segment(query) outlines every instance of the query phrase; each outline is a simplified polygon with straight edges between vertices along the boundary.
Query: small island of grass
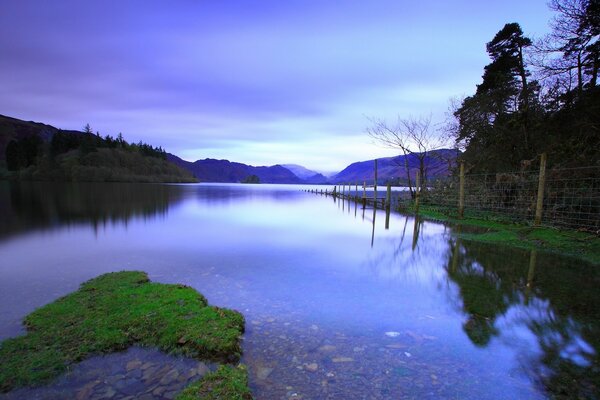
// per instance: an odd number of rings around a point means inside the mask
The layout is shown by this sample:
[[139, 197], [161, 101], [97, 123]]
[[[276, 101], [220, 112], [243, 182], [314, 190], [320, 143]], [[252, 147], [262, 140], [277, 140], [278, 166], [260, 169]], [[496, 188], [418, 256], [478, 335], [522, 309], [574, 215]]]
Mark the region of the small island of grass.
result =
[[[70, 365], [95, 355], [124, 350], [134, 344], [157, 347], [163, 351], [203, 359], [225, 362], [236, 362], [241, 355], [240, 337], [244, 330], [244, 318], [239, 312], [208, 305], [204, 297], [192, 288], [183, 285], [152, 283], [145, 272], [127, 271], [105, 274], [82, 284], [79, 290], [61, 298], [29, 314], [24, 321], [28, 331], [26, 335], [6, 340], [0, 344], [0, 392], [6, 392], [21, 386], [33, 386], [47, 383], [65, 371]], [[205, 392], [214, 386], [223, 386], [226, 391], [239, 393], [240, 398], [251, 398], [246, 385], [247, 377], [244, 368], [223, 367], [195, 385], [197, 393]]]

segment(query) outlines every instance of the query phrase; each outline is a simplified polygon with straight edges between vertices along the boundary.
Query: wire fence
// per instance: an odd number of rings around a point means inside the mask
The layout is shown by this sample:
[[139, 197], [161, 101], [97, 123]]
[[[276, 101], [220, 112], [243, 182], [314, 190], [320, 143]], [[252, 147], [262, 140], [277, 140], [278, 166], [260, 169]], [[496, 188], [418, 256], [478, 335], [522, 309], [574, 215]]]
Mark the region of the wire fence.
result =
[[[600, 232], [600, 166], [592, 167], [565, 169], [549, 169], [541, 173], [541, 171], [486, 174], [465, 174], [464, 179], [464, 212], [466, 216], [496, 215], [505, 219], [521, 222], [535, 222], [540, 182], [540, 175], [545, 176], [542, 180], [543, 198], [541, 205], [541, 224], [544, 225], [586, 230], [596, 232]], [[428, 189], [422, 191], [421, 198], [423, 204], [448, 212], [459, 212], [460, 194], [460, 176], [454, 176], [446, 179], [429, 182]]]

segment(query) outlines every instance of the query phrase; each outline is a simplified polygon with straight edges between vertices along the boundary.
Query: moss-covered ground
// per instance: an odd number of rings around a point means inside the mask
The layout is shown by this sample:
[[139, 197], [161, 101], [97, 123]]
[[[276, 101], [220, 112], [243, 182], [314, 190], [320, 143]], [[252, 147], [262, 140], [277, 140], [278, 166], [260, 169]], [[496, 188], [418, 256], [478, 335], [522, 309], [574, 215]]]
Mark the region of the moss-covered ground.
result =
[[[424, 218], [438, 221], [447, 222], [453, 225], [474, 229], [462, 229], [461, 238], [481, 242], [502, 244], [530, 250], [537, 249], [575, 257], [593, 264], [600, 264], [600, 237], [589, 232], [541, 226], [536, 227], [529, 225], [519, 224], [500, 219], [467, 216], [459, 220], [457, 216], [432, 207], [420, 206], [419, 215]], [[409, 208], [408, 212], [415, 212]]]
[[232, 367], [228, 365], [221, 365], [218, 370], [207, 375], [201, 380], [190, 385], [177, 396], [174, 400], [194, 400], [198, 399], [213, 400], [219, 400], [223, 399], [232, 400], [250, 400], [253, 398], [248, 387], [248, 378], [246, 369], [242, 364], [237, 367]]
[[[61, 374], [72, 364], [94, 355], [123, 350], [134, 344], [157, 347], [164, 351], [208, 360], [230, 362], [238, 360], [241, 354], [240, 337], [244, 329], [244, 318], [238, 312], [207, 305], [206, 299], [194, 289], [182, 285], [151, 283], [144, 272], [129, 271], [105, 274], [82, 284], [79, 290], [61, 298], [29, 314], [24, 321], [28, 331], [26, 335], [6, 340], [0, 344], [0, 392], [6, 392], [20, 386], [31, 386], [45, 383]], [[236, 388], [244, 382], [239, 371], [230, 386]], [[221, 372], [223, 382], [228, 379], [226, 372]]]

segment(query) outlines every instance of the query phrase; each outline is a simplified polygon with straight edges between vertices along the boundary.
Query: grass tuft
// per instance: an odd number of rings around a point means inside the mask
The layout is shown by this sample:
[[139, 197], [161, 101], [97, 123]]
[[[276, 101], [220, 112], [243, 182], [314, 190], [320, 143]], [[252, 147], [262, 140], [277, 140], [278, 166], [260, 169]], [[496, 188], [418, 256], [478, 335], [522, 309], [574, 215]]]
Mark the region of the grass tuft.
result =
[[201, 380], [192, 384], [184, 389], [174, 400], [195, 400], [199, 399], [210, 400], [220, 400], [224, 399], [231, 400], [251, 400], [253, 398], [248, 387], [248, 377], [246, 368], [242, 365], [235, 367], [227, 365], [221, 365], [218, 370], [207, 375]]
[[207, 305], [206, 299], [192, 288], [182, 285], [151, 283], [145, 272], [126, 271], [105, 274], [84, 283], [79, 290], [61, 298], [29, 314], [24, 321], [28, 331], [26, 335], [6, 340], [0, 344], [0, 392], [6, 392], [20, 386], [31, 386], [46, 383], [63, 372], [72, 364], [94, 355], [123, 350], [134, 344], [157, 347], [166, 352], [216, 361], [232, 362], [238, 360], [241, 354], [240, 337], [244, 329], [244, 318], [239, 312]]

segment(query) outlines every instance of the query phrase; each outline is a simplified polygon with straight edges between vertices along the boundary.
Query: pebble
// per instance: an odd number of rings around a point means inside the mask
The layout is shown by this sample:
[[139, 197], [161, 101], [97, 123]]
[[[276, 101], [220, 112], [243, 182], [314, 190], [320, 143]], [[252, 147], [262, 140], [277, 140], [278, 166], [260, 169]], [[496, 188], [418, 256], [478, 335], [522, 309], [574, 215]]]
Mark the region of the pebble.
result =
[[353, 362], [354, 360], [353, 358], [347, 357], [336, 357], [331, 360], [335, 363]]
[[324, 345], [318, 348], [319, 353], [320, 352], [331, 352], [336, 350], [336, 347], [332, 345]]
[[318, 369], [318, 364], [316, 363], [311, 363], [304, 366], [304, 367], [307, 371], [312, 372], [316, 372]]
[[256, 374], [258, 379], [260, 380], [264, 380], [268, 378], [268, 376], [272, 373], [273, 369], [274, 368], [266, 367], [259, 367]]

